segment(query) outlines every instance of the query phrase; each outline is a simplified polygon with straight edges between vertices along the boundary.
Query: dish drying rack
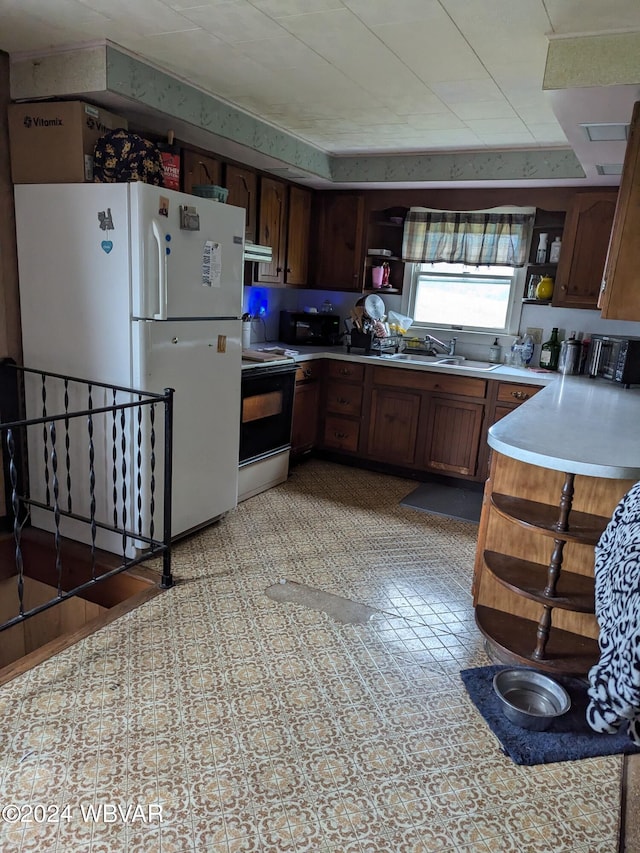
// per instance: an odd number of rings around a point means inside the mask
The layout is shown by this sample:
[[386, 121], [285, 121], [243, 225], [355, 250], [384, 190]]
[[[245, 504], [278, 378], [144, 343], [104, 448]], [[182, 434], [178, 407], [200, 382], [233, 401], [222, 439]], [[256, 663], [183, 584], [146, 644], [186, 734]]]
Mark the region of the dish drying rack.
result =
[[400, 334], [392, 334], [387, 336], [381, 337], [376, 336], [373, 331], [360, 331], [354, 328], [349, 335], [349, 339], [347, 343], [347, 352], [351, 352], [352, 347], [365, 350], [365, 354], [376, 353], [381, 354], [388, 351], [399, 352], [403, 343], [403, 336]]

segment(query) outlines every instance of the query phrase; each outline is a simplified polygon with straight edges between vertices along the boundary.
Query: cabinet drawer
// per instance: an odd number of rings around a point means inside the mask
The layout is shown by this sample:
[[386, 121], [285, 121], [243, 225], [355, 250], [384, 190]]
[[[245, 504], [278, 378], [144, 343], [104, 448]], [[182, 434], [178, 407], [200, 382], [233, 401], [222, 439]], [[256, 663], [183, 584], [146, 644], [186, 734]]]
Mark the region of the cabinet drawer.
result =
[[321, 376], [321, 361], [306, 361], [298, 363], [295, 378], [297, 383], [315, 380], [319, 380]]
[[521, 403], [532, 397], [536, 393], [540, 390], [542, 386], [537, 386], [500, 382], [498, 386], [497, 397], [497, 402], [502, 403]]
[[383, 385], [420, 391], [436, 391], [449, 394], [482, 398], [486, 397], [487, 384], [486, 380], [478, 378], [453, 375], [442, 372], [432, 372], [389, 367], [375, 367], [373, 373], [373, 380], [375, 385]]
[[346, 415], [359, 416], [361, 412], [362, 398], [362, 386], [345, 382], [331, 381], [328, 383], [326, 405], [327, 411]]
[[359, 433], [359, 422], [338, 417], [328, 416], [325, 421], [323, 443], [325, 447], [334, 448], [351, 452], [356, 452], [358, 447]]
[[342, 361], [329, 361], [329, 378], [344, 379], [351, 381], [362, 381], [364, 374], [364, 365], [357, 363]]

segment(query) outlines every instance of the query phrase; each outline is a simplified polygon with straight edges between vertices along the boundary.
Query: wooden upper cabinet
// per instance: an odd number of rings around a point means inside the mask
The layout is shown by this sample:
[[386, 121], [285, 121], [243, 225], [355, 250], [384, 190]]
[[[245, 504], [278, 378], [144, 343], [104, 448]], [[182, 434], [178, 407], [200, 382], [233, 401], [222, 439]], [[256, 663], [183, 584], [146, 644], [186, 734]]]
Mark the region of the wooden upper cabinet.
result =
[[226, 203], [244, 208], [246, 212], [245, 225], [245, 239], [252, 242], [256, 242], [257, 198], [257, 177], [256, 173], [244, 168], [230, 164], [226, 164], [225, 171], [225, 187], [230, 191]]
[[623, 320], [640, 321], [640, 281], [638, 275], [640, 268], [640, 192], [640, 101], [635, 103], [626, 150], [622, 175], [599, 302], [603, 318]]
[[580, 193], [575, 196], [567, 213], [552, 303], [555, 307], [596, 309], [602, 280], [616, 204], [616, 191], [597, 191]]
[[288, 220], [285, 279], [286, 284], [292, 286], [306, 286], [308, 279], [308, 263], [311, 208], [312, 194], [310, 190], [291, 184], [289, 191]]
[[190, 149], [183, 149], [183, 157], [182, 161], [183, 175], [183, 192], [193, 194], [193, 186], [202, 185], [221, 185], [221, 162], [213, 157], [199, 153]]
[[363, 194], [321, 192], [318, 202], [316, 241], [316, 257], [314, 286], [319, 289], [354, 291], [361, 291], [363, 287], [363, 256], [365, 200]]
[[263, 283], [284, 284], [285, 264], [287, 208], [287, 185], [280, 181], [265, 177], [260, 178], [260, 200], [258, 222], [258, 243], [264, 245], [271, 246], [273, 251], [273, 258], [271, 263], [261, 263], [257, 265], [256, 281]]

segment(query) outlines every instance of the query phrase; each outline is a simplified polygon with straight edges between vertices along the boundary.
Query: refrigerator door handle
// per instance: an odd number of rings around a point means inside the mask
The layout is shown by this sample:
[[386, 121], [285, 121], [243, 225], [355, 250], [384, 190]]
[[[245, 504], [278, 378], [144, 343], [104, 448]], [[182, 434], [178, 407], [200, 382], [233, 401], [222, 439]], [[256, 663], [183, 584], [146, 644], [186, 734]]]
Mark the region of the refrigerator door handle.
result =
[[158, 285], [159, 311], [153, 315], [155, 320], [167, 320], [167, 264], [166, 255], [164, 251], [162, 236], [156, 222], [152, 221], [152, 233], [157, 245], [158, 257]]

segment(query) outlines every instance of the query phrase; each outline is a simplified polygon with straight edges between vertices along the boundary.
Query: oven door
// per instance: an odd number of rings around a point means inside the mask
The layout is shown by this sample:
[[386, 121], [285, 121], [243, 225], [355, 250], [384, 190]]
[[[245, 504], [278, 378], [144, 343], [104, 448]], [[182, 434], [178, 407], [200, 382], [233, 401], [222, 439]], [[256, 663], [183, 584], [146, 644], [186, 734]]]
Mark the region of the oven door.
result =
[[264, 365], [243, 371], [242, 378], [241, 403], [240, 464], [268, 456], [290, 447], [293, 403], [295, 386], [296, 363], [276, 365]]

